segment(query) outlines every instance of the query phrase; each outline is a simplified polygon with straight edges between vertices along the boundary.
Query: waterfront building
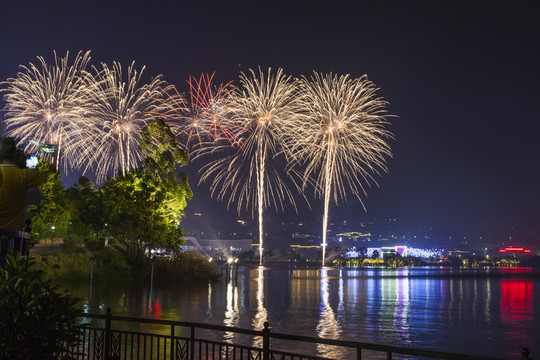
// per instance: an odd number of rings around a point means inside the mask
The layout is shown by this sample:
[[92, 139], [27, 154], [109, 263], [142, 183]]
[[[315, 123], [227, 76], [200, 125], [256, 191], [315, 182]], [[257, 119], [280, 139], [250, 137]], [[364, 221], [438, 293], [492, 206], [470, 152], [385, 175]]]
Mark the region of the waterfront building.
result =
[[252, 239], [198, 239], [194, 237], [186, 237], [185, 243], [181, 246], [183, 251], [188, 251], [195, 250], [205, 257], [217, 260], [225, 260], [231, 257], [236, 256], [241, 253], [250, 251], [252, 248]]

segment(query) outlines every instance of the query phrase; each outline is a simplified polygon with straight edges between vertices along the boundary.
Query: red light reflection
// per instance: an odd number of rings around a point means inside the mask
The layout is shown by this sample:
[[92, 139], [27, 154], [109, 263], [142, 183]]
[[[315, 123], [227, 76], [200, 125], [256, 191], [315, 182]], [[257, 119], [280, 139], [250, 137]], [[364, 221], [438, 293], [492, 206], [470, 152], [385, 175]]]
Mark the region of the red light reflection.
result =
[[[533, 311], [533, 282], [529, 280], [513, 279], [503, 279], [501, 281], [501, 300], [500, 304], [501, 320], [502, 325], [506, 328], [505, 335], [506, 341], [510, 343], [515, 343], [515, 346], [519, 346], [524, 343], [530, 343], [531, 339], [530, 329], [534, 328]], [[525, 273], [528, 269], [522, 269]]]

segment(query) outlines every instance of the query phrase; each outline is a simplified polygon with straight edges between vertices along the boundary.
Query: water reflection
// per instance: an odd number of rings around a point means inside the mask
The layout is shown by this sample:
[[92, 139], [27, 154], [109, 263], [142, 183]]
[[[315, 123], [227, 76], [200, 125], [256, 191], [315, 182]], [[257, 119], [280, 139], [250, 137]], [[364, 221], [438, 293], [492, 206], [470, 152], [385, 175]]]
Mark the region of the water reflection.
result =
[[[319, 274], [320, 280], [320, 312], [319, 321], [316, 328], [318, 336], [322, 338], [339, 339], [342, 331], [330, 303], [328, 271], [327, 269], [322, 269]], [[345, 358], [344, 350], [330, 345], [318, 344], [317, 349], [320, 356], [340, 359]], [[340, 302], [342, 305], [343, 299], [343, 294], [340, 290]]]
[[213, 318], [212, 309], [212, 283], [210, 282], [208, 282], [208, 289], [207, 304], [207, 308], [205, 322], [211, 322], [212, 318]]
[[[264, 322], [268, 321], [268, 315], [267, 310], [264, 304], [264, 267], [260, 265], [256, 271], [258, 277], [252, 277], [253, 281], [257, 284], [252, 288], [256, 288], [256, 301], [257, 307], [255, 315], [252, 322], [252, 328], [255, 330], [262, 330], [264, 327]], [[258, 347], [262, 347], [263, 342], [261, 337], [255, 337], [253, 342], [253, 346]]]
[[[228, 282], [224, 277], [212, 283], [187, 283], [155, 284], [151, 297], [149, 283], [93, 283], [90, 294], [88, 281], [73, 290], [74, 295], [85, 299], [80, 304], [85, 312], [104, 314], [108, 306], [114, 315], [205, 322], [258, 330], [263, 329], [265, 321], [269, 321], [274, 332], [407, 346], [496, 357], [515, 357], [523, 346], [528, 346], [533, 354], [540, 352], [540, 327], [538, 317], [540, 306], [540, 297], [534, 294], [534, 285], [540, 286], [539, 277], [523, 277], [518, 274], [488, 276], [471, 274], [460, 275], [447, 269], [331, 269], [268, 267], [245, 267], [239, 266], [237, 282], [235, 277]], [[322, 356], [337, 358], [351, 358], [332, 354], [333, 349], [322, 347], [299, 350]], [[245, 343], [262, 346], [262, 339], [245, 338]], [[243, 339], [226, 334], [225, 340], [244, 343]], [[219, 333], [216, 339], [222, 340], [225, 334]]]
[[500, 303], [501, 321], [504, 326], [504, 330], [505, 341], [513, 344], [516, 349], [527, 344], [531, 344], [534, 340], [530, 329], [535, 327], [533, 307], [533, 282], [529, 280], [511, 279], [502, 279], [501, 284], [501, 298]]
[[[223, 322], [225, 326], [236, 327], [238, 326], [239, 318], [239, 306], [238, 302], [239, 298], [238, 293], [238, 288], [236, 285], [236, 281], [231, 279], [227, 285], [226, 308]], [[224, 335], [224, 340], [227, 342], [234, 343], [235, 337], [235, 333], [227, 332]]]
[[394, 328], [400, 335], [400, 343], [405, 344], [410, 344], [409, 333], [409, 313], [410, 309], [409, 286], [408, 269], [400, 268], [398, 271], [398, 277], [396, 282], [395, 299]]

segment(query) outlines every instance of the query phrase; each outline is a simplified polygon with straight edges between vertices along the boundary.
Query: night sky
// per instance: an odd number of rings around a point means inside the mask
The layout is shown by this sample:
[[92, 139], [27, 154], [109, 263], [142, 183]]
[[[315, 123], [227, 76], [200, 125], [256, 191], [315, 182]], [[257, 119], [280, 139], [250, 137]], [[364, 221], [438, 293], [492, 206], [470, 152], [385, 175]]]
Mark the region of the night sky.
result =
[[[217, 81], [237, 80], [240, 72], [253, 68], [281, 67], [292, 76], [309, 75], [314, 70], [358, 77], [365, 74], [380, 88], [379, 94], [390, 102], [389, 112], [394, 115], [391, 128], [397, 140], [391, 142], [394, 157], [388, 162], [389, 172], [379, 179], [379, 187], [369, 188], [365, 215], [356, 197], [333, 209], [335, 215], [393, 217], [414, 223], [431, 224], [448, 232], [482, 232], [498, 224], [528, 232], [538, 241], [540, 224], [539, 112], [540, 94], [540, 31], [539, 10], [534, 1], [356, 1], [354, 6], [340, 1], [179, 1], [114, 2], [116, 1], [0, 1], [0, 81], [16, 75], [20, 64], [36, 63], [36, 55], [52, 60], [53, 49], [63, 56], [68, 49], [74, 54], [79, 50], [92, 50], [92, 64], [119, 62], [127, 66], [134, 59], [139, 66], [146, 65], [148, 76], [162, 74], [166, 80], [185, 91], [188, 76], [216, 72]], [[224, 205], [208, 201], [207, 186], [197, 187], [196, 163], [187, 168], [195, 196], [186, 211], [223, 211]], [[302, 211], [299, 216], [320, 216], [322, 209], [315, 202], [313, 214]]]

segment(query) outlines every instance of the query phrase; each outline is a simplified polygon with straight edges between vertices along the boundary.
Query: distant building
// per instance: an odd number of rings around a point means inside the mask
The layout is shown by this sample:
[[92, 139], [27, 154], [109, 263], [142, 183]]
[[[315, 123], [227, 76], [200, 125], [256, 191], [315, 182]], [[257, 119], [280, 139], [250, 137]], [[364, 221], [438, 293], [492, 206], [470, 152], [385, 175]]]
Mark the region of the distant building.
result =
[[231, 240], [215, 239], [197, 239], [193, 237], [187, 237], [185, 242], [181, 247], [184, 251], [197, 250], [200, 254], [209, 258], [226, 260], [229, 257], [234, 256], [240, 253], [252, 250], [252, 240], [250, 239]]
[[411, 256], [426, 259], [433, 257], [438, 257], [442, 256], [444, 250], [440, 249], [416, 248], [402, 245], [403, 246], [381, 247], [375, 247], [363, 248], [364, 252], [361, 251], [361, 249], [355, 249], [347, 251], [346, 257], [351, 258], [355, 258], [363, 256], [372, 258], [375, 253], [381, 258], [386, 254], [398, 254], [402, 256]]

